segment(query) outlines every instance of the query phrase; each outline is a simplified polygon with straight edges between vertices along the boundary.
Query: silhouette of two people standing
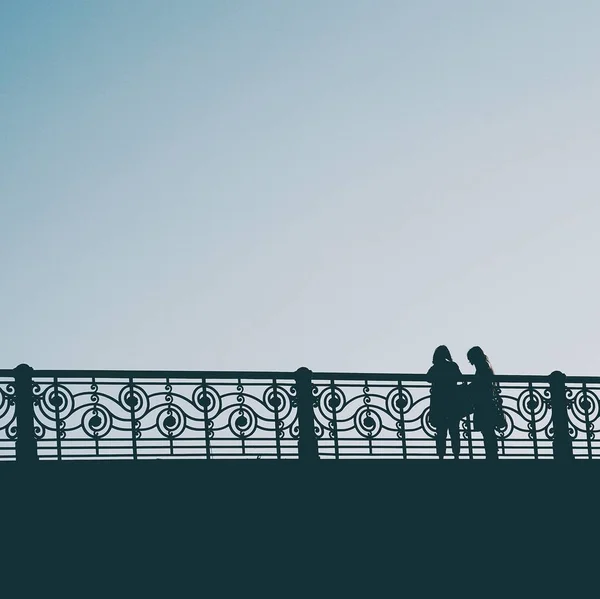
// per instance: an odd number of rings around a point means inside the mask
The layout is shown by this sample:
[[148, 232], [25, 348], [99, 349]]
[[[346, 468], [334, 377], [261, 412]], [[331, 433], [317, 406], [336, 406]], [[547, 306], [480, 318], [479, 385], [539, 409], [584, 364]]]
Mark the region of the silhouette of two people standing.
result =
[[437, 347], [433, 355], [433, 364], [427, 374], [427, 379], [431, 384], [430, 423], [436, 430], [436, 452], [439, 458], [444, 459], [446, 452], [446, 440], [449, 433], [454, 458], [458, 460], [460, 453], [460, 420], [468, 414], [473, 413], [473, 429], [482, 433], [486, 459], [497, 459], [498, 453], [496, 430], [505, 426], [498, 386], [494, 379], [494, 372], [488, 358], [479, 346], [472, 347], [467, 353], [467, 359], [475, 368], [475, 374], [471, 383], [467, 386], [458, 386], [462, 374], [458, 366], [453, 360], [447, 346]]

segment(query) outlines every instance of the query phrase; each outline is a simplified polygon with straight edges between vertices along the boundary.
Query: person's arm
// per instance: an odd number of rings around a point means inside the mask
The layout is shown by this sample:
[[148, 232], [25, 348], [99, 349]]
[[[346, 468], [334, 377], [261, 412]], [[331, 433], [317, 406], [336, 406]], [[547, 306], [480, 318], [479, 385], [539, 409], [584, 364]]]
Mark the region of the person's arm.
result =
[[434, 376], [434, 366], [431, 366], [426, 375], [426, 380], [431, 383], [433, 382]]
[[454, 371], [455, 369], [454, 376], [456, 377], [456, 381], [459, 382], [462, 377], [462, 373], [459, 367], [456, 363], [452, 363], [454, 364]]

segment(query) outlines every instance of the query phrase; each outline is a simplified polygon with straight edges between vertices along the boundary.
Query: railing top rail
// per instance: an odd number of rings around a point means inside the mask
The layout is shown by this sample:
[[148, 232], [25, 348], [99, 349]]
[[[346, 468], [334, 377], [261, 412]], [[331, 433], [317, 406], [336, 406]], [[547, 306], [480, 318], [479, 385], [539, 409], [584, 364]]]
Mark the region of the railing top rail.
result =
[[[251, 380], [295, 380], [297, 372], [291, 371], [202, 371], [150, 370], [34, 370], [33, 375], [37, 378], [82, 378], [153, 379], [215, 379], [236, 380], [240, 379]], [[399, 381], [403, 383], [412, 382], [427, 382], [426, 374], [404, 373], [361, 373], [339, 372], [312, 372], [312, 381], [351, 381], [362, 382], [366, 381], [381, 382]], [[549, 383], [549, 375], [496, 375], [495, 379], [499, 382], [512, 383]], [[566, 384], [586, 383], [591, 384], [600, 384], [600, 376], [566, 376]], [[0, 377], [14, 377], [14, 369], [0, 369]], [[467, 381], [473, 378], [473, 374], [463, 374], [462, 380]]]
[[600, 384], [600, 376], [566, 376], [566, 384], [573, 383]]
[[[362, 381], [390, 381], [413, 382], [427, 382], [426, 374], [390, 373], [351, 373], [315, 372], [312, 376], [312, 380], [339, 380]], [[548, 375], [496, 375], [495, 380], [502, 382], [548, 382]], [[474, 376], [473, 374], [463, 374], [461, 380], [472, 380]], [[597, 377], [599, 382], [600, 377]]]
[[[335, 373], [315, 372], [312, 376], [312, 380], [344, 380], [363, 381], [367, 380], [372, 381], [395, 381], [399, 380], [403, 382], [427, 382], [426, 374], [381, 373]], [[494, 379], [499, 382], [514, 383], [549, 383], [549, 375], [495, 375]], [[600, 384], [600, 376], [566, 376], [566, 383], [579, 383]], [[463, 374], [461, 380], [468, 381], [473, 379], [474, 374]]]
[[295, 372], [244, 371], [161, 371], [135, 370], [34, 370], [34, 377], [45, 378], [84, 378], [155, 379], [230, 379], [234, 380], [243, 379], [258, 379], [262, 380], [285, 379], [295, 380]]

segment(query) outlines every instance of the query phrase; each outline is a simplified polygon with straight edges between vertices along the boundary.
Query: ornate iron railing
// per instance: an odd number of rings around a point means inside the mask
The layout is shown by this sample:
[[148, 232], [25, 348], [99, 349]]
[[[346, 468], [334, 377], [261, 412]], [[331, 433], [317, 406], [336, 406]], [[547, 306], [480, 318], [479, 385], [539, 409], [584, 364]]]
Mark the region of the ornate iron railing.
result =
[[[319, 440], [319, 452], [322, 457], [357, 457], [370, 456], [384, 458], [418, 458], [435, 457], [435, 429], [429, 420], [430, 386], [423, 375], [335, 375], [322, 382], [316, 382], [317, 392], [316, 418]], [[507, 426], [504, 430], [498, 431], [499, 453], [505, 457], [522, 457], [545, 458], [553, 456], [552, 443], [553, 439], [548, 377], [497, 377], [501, 382], [503, 405]], [[483, 438], [473, 430], [471, 416], [460, 421], [462, 455], [469, 458], [484, 457]]]
[[16, 408], [15, 372], [8, 370], [0, 370], [0, 460], [16, 460], [16, 445], [17, 431]]
[[34, 405], [35, 433], [40, 458], [128, 458], [201, 457], [206, 458], [268, 456], [277, 458], [297, 457], [298, 433], [296, 409], [292, 405], [294, 398], [293, 378], [272, 374], [254, 373], [224, 374], [166, 373], [84, 373], [78, 376], [68, 373], [45, 374], [35, 377], [35, 394]]
[[[430, 386], [423, 375], [332, 373], [314, 373], [304, 368], [294, 372], [35, 371], [23, 364], [14, 370], [0, 370], [0, 459], [21, 461], [90, 459], [249, 458], [302, 459], [379, 458], [406, 459], [435, 457], [435, 431], [429, 420]], [[500, 458], [599, 458], [600, 444], [595, 437], [595, 425], [600, 415], [600, 377], [569, 377], [557, 372], [547, 376], [497, 376], [507, 426], [497, 432]], [[481, 434], [474, 431], [470, 416], [460, 422], [462, 458], [475, 459], [485, 457]]]

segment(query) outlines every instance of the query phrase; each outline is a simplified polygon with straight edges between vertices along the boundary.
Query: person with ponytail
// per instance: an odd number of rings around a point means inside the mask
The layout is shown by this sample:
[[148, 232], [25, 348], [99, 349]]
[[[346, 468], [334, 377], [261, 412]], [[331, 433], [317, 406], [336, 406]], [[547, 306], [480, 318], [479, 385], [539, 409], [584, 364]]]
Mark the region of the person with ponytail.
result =
[[481, 432], [483, 437], [486, 459], [498, 459], [498, 446], [496, 432], [497, 427], [502, 429], [505, 425], [498, 385], [494, 380], [494, 371], [487, 356], [479, 346], [474, 346], [467, 353], [468, 361], [474, 366], [476, 371], [472, 382], [469, 386], [470, 396], [473, 403], [473, 420], [474, 430]]
[[431, 384], [431, 394], [429, 421], [436, 430], [436, 453], [439, 459], [443, 459], [446, 453], [446, 441], [448, 433], [450, 434], [452, 450], [455, 459], [459, 459], [460, 449], [460, 434], [459, 430], [460, 412], [458, 400], [458, 382], [462, 376], [458, 365], [454, 362], [448, 349], [445, 345], [440, 345], [434, 352], [432, 360], [433, 364], [427, 374], [427, 379]]

